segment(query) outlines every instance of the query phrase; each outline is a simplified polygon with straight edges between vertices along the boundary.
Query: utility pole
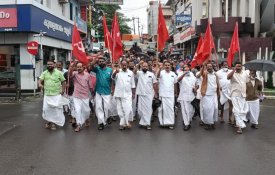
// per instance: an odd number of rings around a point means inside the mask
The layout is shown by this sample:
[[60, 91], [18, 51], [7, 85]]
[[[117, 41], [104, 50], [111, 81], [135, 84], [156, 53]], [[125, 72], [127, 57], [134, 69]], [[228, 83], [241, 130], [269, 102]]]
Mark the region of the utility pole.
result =
[[136, 18], [132, 17], [133, 23], [133, 27], [134, 33], [135, 35], [135, 19]]
[[140, 18], [139, 17], [135, 19], [139, 20], [138, 21], [138, 34], [140, 38], [140, 20], [139, 22]]

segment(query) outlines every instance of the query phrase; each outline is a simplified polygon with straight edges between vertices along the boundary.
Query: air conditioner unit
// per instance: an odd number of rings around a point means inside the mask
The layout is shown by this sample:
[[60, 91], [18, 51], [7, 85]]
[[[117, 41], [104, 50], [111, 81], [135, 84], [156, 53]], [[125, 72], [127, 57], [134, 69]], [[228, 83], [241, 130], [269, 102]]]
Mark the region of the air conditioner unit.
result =
[[68, 0], [59, 0], [59, 3], [68, 3], [70, 1]]

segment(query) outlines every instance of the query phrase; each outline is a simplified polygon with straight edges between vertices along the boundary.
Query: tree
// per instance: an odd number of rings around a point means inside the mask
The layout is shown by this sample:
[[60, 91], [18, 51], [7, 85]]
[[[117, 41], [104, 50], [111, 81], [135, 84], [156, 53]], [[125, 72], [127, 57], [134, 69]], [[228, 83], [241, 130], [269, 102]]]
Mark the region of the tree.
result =
[[[97, 32], [99, 37], [97, 38], [101, 41], [103, 41], [103, 34], [102, 17], [103, 13], [102, 13], [103, 11], [106, 17], [107, 25], [110, 32], [111, 30], [111, 29], [113, 17], [116, 11], [120, 10], [122, 8], [118, 5], [106, 5], [96, 4], [95, 7], [96, 10], [92, 13], [92, 29], [93, 29]], [[117, 12], [117, 16], [119, 21], [120, 26], [120, 30], [121, 34], [127, 34], [131, 33], [131, 29], [127, 24], [130, 20], [129, 18], [125, 17], [125, 15], [119, 12]]]

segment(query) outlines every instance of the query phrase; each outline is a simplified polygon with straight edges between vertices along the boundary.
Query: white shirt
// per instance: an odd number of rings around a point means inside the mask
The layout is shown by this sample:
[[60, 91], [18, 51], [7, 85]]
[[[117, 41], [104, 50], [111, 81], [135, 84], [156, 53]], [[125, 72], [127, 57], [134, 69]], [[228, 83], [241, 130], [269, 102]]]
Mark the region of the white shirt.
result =
[[116, 84], [115, 85], [114, 97], [119, 97], [123, 98], [132, 97], [132, 88], [136, 88], [135, 87], [134, 73], [132, 71], [128, 70], [126, 72], [122, 71], [116, 74], [115, 81]]
[[169, 71], [169, 74], [166, 70], [162, 70], [160, 73], [159, 82], [159, 96], [162, 97], [174, 97], [174, 84], [177, 83], [177, 77], [175, 73], [171, 71]]
[[[194, 76], [192, 72], [188, 72], [190, 73], [187, 73], [179, 83], [180, 85], [180, 91], [179, 95], [178, 100], [189, 101], [193, 101], [193, 100], [195, 97], [195, 95], [193, 91], [193, 88], [195, 88], [196, 82], [197, 81], [195, 76]], [[184, 72], [179, 72], [178, 77], [182, 76]]]
[[208, 78], [207, 82], [207, 86], [206, 95], [215, 95], [217, 92], [217, 78], [214, 72], [212, 73], [208, 73], [207, 78]]
[[242, 71], [239, 73], [235, 72], [233, 75], [233, 77], [231, 79], [231, 96], [234, 97], [241, 97], [245, 98], [246, 96], [246, 83], [249, 82], [249, 77], [247, 73], [243, 71]]
[[220, 70], [216, 72], [216, 74], [218, 77], [221, 88], [224, 90], [228, 89], [230, 85], [230, 80], [227, 79], [227, 76], [229, 72], [229, 70], [225, 71], [224, 69], [220, 69]]
[[154, 73], [148, 71], [145, 73], [142, 71], [138, 71], [137, 74], [138, 83], [137, 84], [136, 94], [139, 95], [152, 95], [152, 96], [154, 95], [154, 91], [153, 84], [156, 83], [157, 83], [156, 77], [155, 77]]

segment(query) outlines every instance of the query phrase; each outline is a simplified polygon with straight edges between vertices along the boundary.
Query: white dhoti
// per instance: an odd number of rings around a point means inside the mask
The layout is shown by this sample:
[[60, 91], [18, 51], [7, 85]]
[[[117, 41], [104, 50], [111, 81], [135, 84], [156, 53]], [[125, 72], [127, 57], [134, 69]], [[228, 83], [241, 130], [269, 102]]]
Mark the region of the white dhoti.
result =
[[220, 99], [220, 104], [223, 105], [229, 100], [231, 100], [230, 95], [228, 89], [226, 89], [221, 91], [220, 92], [220, 97], [219, 101]]
[[260, 108], [259, 99], [252, 101], [247, 101], [247, 102], [249, 109], [248, 113], [247, 114], [247, 119], [249, 119], [252, 124], [258, 124], [258, 120], [260, 111]]
[[241, 97], [231, 97], [232, 102], [233, 106], [233, 113], [235, 117], [237, 127], [243, 128], [247, 127], [246, 126], [244, 122], [244, 121], [248, 121], [247, 120], [246, 116], [248, 111], [248, 106], [246, 101], [245, 98]]
[[136, 94], [134, 99], [132, 99], [132, 111], [131, 115], [129, 119], [129, 121], [133, 121], [134, 117], [136, 117], [137, 105], [137, 98], [138, 98]]
[[218, 102], [217, 95], [207, 95], [203, 96], [200, 102], [201, 104], [201, 115], [203, 123], [208, 124], [214, 124], [214, 122], [218, 121]]
[[139, 124], [143, 126], [147, 126], [149, 125], [150, 127], [151, 123], [151, 118], [153, 110], [152, 111], [152, 106], [153, 96], [138, 95], [138, 114], [140, 118], [140, 120]]
[[81, 126], [82, 125], [83, 125], [88, 118], [89, 118], [90, 114], [89, 97], [88, 99], [81, 99], [73, 97], [75, 98], [73, 98], [75, 110], [75, 115], [76, 123]]
[[185, 101], [181, 100], [178, 102], [180, 102], [182, 114], [183, 119], [185, 127], [186, 126], [190, 124], [190, 120], [191, 121], [195, 111], [194, 112], [194, 107], [192, 106], [191, 101]]
[[130, 97], [126, 98], [116, 97], [117, 107], [118, 114], [120, 118], [120, 126], [128, 126], [129, 124], [129, 118], [132, 117], [132, 98]]
[[110, 103], [109, 112], [109, 116], [117, 116], [118, 114], [117, 110], [117, 106], [115, 97], [111, 96]]
[[161, 105], [158, 110], [158, 114], [159, 122], [161, 126], [168, 126], [173, 125], [175, 124], [175, 120], [174, 105], [175, 101], [174, 97], [161, 97]]
[[43, 119], [49, 122], [51, 122], [59, 126], [63, 126], [65, 122], [65, 117], [63, 113], [63, 105], [67, 105], [69, 102], [68, 100], [67, 104], [61, 102], [62, 98], [65, 98], [60, 95], [56, 95], [58, 96], [44, 96], [43, 106], [43, 110], [42, 115]]
[[95, 109], [96, 115], [98, 119], [98, 124], [102, 124], [106, 125], [106, 122], [109, 117], [109, 112], [111, 99], [111, 95], [101, 95], [97, 93], [96, 92], [95, 101]]

